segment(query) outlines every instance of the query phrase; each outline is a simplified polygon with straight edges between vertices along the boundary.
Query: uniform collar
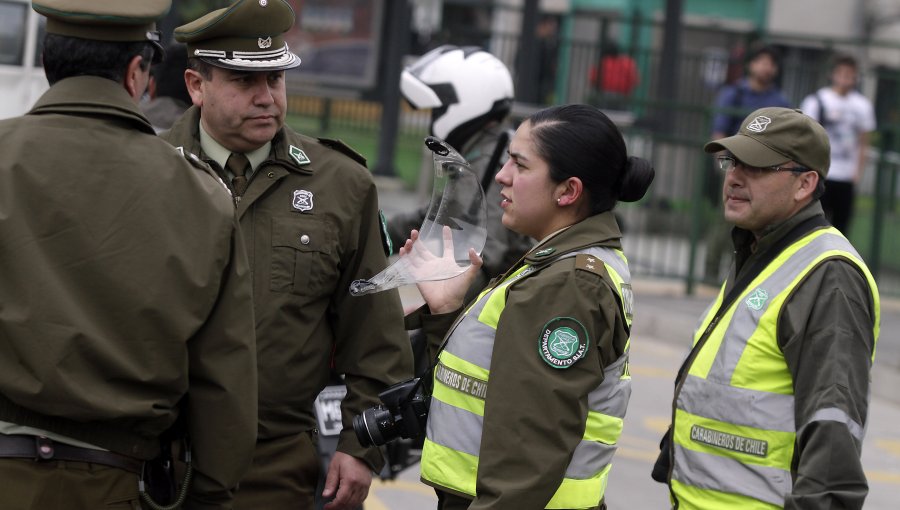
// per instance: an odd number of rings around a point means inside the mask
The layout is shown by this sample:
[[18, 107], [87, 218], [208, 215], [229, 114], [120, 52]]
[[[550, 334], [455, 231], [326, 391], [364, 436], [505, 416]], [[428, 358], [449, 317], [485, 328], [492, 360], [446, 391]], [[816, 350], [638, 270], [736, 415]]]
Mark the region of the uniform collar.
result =
[[813, 200], [793, 216], [778, 224], [768, 227], [758, 242], [752, 232], [735, 226], [732, 231], [732, 238], [735, 249], [735, 266], [738, 273], [750, 257], [756, 254], [766, 252], [782, 238], [793, 230], [796, 226], [814, 216], [824, 215], [823, 209], [819, 200]]
[[564, 254], [590, 246], [603, 246], [620, 249], [622, 235], [614, 215], [611, 210], [587, 218], [552, 234], [529, 251], [524, 258], [526, 263], [532, 265], [543, 264], [555, 260]]
[[[202, 124], [198, 122], [198, 131], [201, 149], [209, 158], [217, 163], [222, 169], [226, 168], [225, 164], [232, 151], [224, 147], [217, 141], [203, 128]], [[251, 166], [251, 173], [268, 158], [272, 145], [271, 140], [257, 149], [244, 154], [250, 162]]]
[[124, 119], [135, 128], [151, 134], [155, 134], [153, 127], [121, 84], [109, 79], [93, 76], [77, 76], [64, 79], [56, 83], [41, 96], [28, 114], [39, 114], [50, 113], [104, 115]]

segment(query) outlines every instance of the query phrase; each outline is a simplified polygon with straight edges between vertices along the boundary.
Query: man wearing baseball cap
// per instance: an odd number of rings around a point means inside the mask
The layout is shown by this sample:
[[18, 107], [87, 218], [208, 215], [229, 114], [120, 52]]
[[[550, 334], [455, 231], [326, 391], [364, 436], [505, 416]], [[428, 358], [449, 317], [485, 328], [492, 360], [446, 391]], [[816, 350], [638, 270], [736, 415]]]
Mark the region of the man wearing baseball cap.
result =
[[734, 226], [735, 261], [720, 293], [695, 332], [693, 348], [678, 374], [674, 399], [674, 418], [653, 473], [654, 480], [668, 483], [677, 508], [862, 508], [868, 489], [860, 458], [869, 402], [870, 371], [879, 331], [879, 297], [875, 281], [859, 254], [842, 234], [826, 222], [819, 200], [830, 161], [829, 139], [819, 123], [797, 110], [773, 107], [755, 110], [742, 123], [738, 134], [705, 144], [705, 151], [720, 153], [717, 159], [725, 178], [723, 193], [725, 219]]
[[26, 115], [0, 123], [0, 345], [0, 509], [65, 509], [140, 508], [145, 491], [165, 496], [173, 481], [149, 476], [160, 473], [173, 425], [183, 423], [192, 439], [192, 482], [185, 487], [182, 509], [231, 508], [232, 490], [250, 464], [256, 431], [257, 374], [252, 307], [249, 268], [229, 193], [203, 162], [181, 154], [158, 137], [137, 105], [148, 83], [150, 63], [162, 57], [155, 21], [169, 11], [171, 0], [34, 0], [32, 7], [47, 18], [42, 58], [50, 88]]
[[208, 162], [232, 188], [248, 252], [252, 254], [254, 289], [255, 312], [260, 378], [258, 436], [253, 464], [236, 494], [235, 509], [313, 508], [321, 465], [316, 449], [316, 422], [312, 404], [334, 373], [341, 375], [348, 392], [341, 402], [343, 425], [336, 451], [329, 464], [322, 495], [331, 510], [356, 508], [366, 498], [373, 471], [380, 470], [384, 460], [377, 448], [362, 448], [352, 428], [352, 417], [380, 402], [377, 394], [389, 385], [412, 377], [412, 354], [397, 290], [357, 297], [349, 296], [350, 282], [377, 274], [387, 266], [376, 189], [364, 159], [340, 141], [304, 136], [284, 125], [286, 106], [285, 71], [301, 65], [300, 58], [291, 52], [284, 37], [297, 17], [286, 0], [240, 0], [175, 29], [175, 39], [187, 45], [189, 61], [185, 79], [194, 104], [163, 138]]

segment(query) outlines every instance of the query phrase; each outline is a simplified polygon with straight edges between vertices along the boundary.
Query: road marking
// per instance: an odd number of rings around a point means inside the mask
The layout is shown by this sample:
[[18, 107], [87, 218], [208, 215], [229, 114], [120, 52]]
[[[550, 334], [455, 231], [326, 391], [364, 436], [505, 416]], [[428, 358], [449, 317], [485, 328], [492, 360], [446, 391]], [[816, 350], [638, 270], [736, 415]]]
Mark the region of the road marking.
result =
[[869, 482], [873, 481], [887, 483], [894, 485], [900, 485], [900, 474], [896, 473], [881, 471], [875, 471], [865, 470], [866, 476]]
[[900, 441], [896, 440], [878, 439], [875, 442], [876, 447], [885, 450], [893, 456], [900, 457]]

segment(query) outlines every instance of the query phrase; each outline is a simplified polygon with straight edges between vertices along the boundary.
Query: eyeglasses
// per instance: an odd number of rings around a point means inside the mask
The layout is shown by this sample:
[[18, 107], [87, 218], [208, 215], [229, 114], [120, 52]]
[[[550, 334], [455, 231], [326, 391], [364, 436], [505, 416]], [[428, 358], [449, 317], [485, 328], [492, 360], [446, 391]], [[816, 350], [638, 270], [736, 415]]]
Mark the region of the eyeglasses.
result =
[[788, 171], [795, 173], [803, 173], [811, 170], [801, 166], [787, 167], [783, 166], [757, 167], [748, 165], [732, 156], [723, 155], [716, 158], [720, 169], [726, 172], [733, 170], [736, 166], [740, 165], [746, 172], [755, 175], [760, 175], [767, 172]]

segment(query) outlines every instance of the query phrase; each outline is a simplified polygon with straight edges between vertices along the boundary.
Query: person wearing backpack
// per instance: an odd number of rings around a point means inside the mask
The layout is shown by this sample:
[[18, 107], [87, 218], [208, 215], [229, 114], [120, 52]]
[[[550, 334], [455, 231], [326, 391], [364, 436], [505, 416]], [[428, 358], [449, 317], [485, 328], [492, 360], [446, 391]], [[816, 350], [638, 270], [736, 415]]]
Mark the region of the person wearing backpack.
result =
[[858, 64], [855, 58], [849, 55], [839, 55], [834, 59], [831, 70], [830, 86], [821, 88], [804, 99], [801, 106], [803, 112], [820, 122], [827, 131], [831, 145], [831, 169], [825, 182], [826, 190], [821, 202], [827, 217], [837, 229], [848, 236], [854, 201], [855, 187], [861, 180], [865, 167], [868, 150], [869, 135], [876, 127], [873, 105], [865, 96], [856, 90], [858, 79]]

